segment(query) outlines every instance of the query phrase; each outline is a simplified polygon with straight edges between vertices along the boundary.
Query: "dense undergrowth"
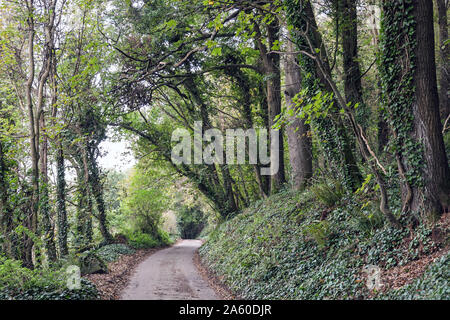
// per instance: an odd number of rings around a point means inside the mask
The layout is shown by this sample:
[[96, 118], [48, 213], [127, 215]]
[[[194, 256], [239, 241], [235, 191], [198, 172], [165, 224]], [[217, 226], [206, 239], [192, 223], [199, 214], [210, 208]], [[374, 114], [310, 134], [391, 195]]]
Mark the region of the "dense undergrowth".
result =
[[0, 300], [85, 300], [98, 298], [98, 292], [95, 286], [90, 282], [85, 279], [81, 279], [81, 288], [72, 290], [67, 287], [67, 276], [65, 268], [37, 268], [32, 270], [21, 266], [21, 262], [16, 260], [0, 258]]
[[159, 230], [157, 239], [148, 234], [140, 233], [134, 233], [125, 237], [128, 244], [120, 243], [110, 244], [92, 248], [92, 249], [81, 254], [73, 254], [56, 265], [49, 267], [44, 267], [33, 269], [23, 267], [21, 261], [0, 257], [0, 300], [94, 300], [99, 299], [99, 293], [94, 284], [85, 278], [81, 278], [81, 289], [69, 289], [67, 285], [68, 275], [66, 271], [69, 265], [80, 265], [80, 257], [90, 254], [94, 254], [105, 266], [109, 263], [117, 260], [122, 255], [126, 255], [135, 253], [137, 249], [151, 248], [169, 245], [173, 242], [165, 232]]
[[[243, 212], [218, 226], [210, 235], [206, 243], [200, 249], [200, 254], [205, 263], [218, 275], [223, 277], [225, 284], [236, 294], [245, 299], [367, 299], [371, 298], [390, 299], [449, 299], [449, 257], [448, 253], [428, 269], [422, 277], [398, 290], [367, 290], [364, 266], [375, 265], [384, 270], [403, 265], [439, 250], [445, 245], [445, 241], [438, 244], [431, 240], [432, 227], [422, 223], [412, 231], [408, 228], [401, 230], [391, 227], [377, 210], [375, 201], [367, 201], [362, 207], [355, 195], [347, 196], [336, 186], [319, 185], [301, 193], [286, 191], [275, 195], [264, 201], [258, 201]], [[407, 225], [406, 217], [400, 217], [402, 222]]]

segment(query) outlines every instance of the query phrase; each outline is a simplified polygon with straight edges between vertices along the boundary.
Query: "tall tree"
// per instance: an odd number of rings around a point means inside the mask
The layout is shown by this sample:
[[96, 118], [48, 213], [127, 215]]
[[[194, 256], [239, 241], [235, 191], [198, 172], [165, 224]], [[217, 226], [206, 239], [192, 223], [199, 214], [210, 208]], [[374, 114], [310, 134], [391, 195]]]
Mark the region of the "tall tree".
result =
[[[256, 34], [256, 39], [259, 51], [261, 56], [263, 68], [265, 76], [269, 123], [271, 127], [275, 125], [276, 117], [281, 113], [281, 82], [280, 57], [278, 53], [274, 52], [271, 48], [279, 42], [279, 36], [280, 28], [277, 18], [274, 17], [270, 23], [268, 23], [266, 27], [268, 48], [264, 43], [259, 25], [255, 21], [254, 26]], [[279, 141], [277, 145], [271, 142], [271, 193], [276, 193], [285, 182], [284, 149], [283, 134], [282, 130], [279, 130]], [[278, 155], [277, 159], [274, 155]]]
[[38, 121], [36, 133], [38, 140], [42, 136], [39, 149], [40, 171], [40, 176], [41, 182], [39, 200], [39, 212], [42, 218], [42, 222], [44, 234], [44, 239], [47, 257], [51, 261], [56, 261], [56, 249], [54, 241], [54, 230], [52, 225], [51, 212], [49, 201], [48, 157], [48, 136], [45, 118], [46, 110], [44, 109], [45, 105], [45, 88], [48, 79], [52, 71], [52, 65], [55, 61], [52, 57], [54, 54], [54, 41], [56, 28], [55, 24], [57, 0], [43, 1], [44, 19], [44, 34], [45, 43], [42, 54], [43, 58], [43, 65], [38, 78], [38, 89], [36, 107], [36, 121]]
[[[68, 232], [68, 226], [66, 204], [66, 185], [65, 170], [64, 157], [63, 140], [64, 136], [63, 132], [60, 132], [56, 135], [54, 143], [56, 147], [56, 154], [55, 158], [56, 166], [56, 201], [57, 205], [56, 224], [58, 232], [57, 235], [57, 240], [60, 258], [66, 256], [69, 254], [67, 238]], [[52, 54], [52, 64], [50, 76], [51, 82], [51, 113], [53, 121], [52, 122], [53, 126], [56, 126], [58, 111], [58, 91], [57, 68], [57, 59], [54, 51]]]
[[312, 143], [309, 133], [310, 127], [305, 121], [298, 116], [298, 108], [293, 100], [296, 95], [301, 91], [301, 70], [295, 58], [294, 49], [294, 44], [288, 38], [287, 43], [287, 53], [285, 57], [285, 88], [284, 92], [288, 113], [293, 113], [286, 128], [289, 148], [289, 157], [292, 170], [292, 176], [294, 188], [298, 190], [303, 188], [307, 185], [308, 181], [312, 176]]
[[[291, 34], [292, 39], [300, 53], [299, 57], [299, 61], [302, 71], [303, 87], [307, 88], [309, 101], [313, 100], [318, 93], [323, 93], [328, 94], [334, 91], [327, 76], [331, 76], [331, 67], [329, 63], [326, 48], [321, 34], [319, 31], [311, 1], [306, 1], [299, 3], [295, 1], [286, 1], [286, 10], [288, 21], [293, 27]], [[343, 122], [336, 109], [338, 103], [333, 98], [331, 110], [324, 116], [315, 117], [314, 122], [323, 148], [329, 161], [342, 175], [343, 180], [347, 188], [354, 191], [358, 188], [362, 180], [362, 176], [355, 159], [352, 143]], [[323, 108], [331, 104], [325, 100], [322, 104]]]
[[9, 189], [8, 176], [7, 178], [8, 169], [6, 157], [6, 147], [4, 141], [0, 136], [0, 226], [1, 224], [0, 231], [5, 237], [3, 241], [3, 251], [10, 257], [14, 257], [13, 252], [13, 247], [11, 241], [11, 237], [13, 218], [13, 213], [9, 202], [8, 189]]
[[442, 206], [448, 205], [450, 192], [450, 173], [442, 133], [442, 126], [439, 115], [439, 105], [436, 76], [436, 70], [434, 44], [433, 6], [432, 1], [424, 0], [416, 0], [390, 1], [384, 0], [383, 5], [383, 40], [380, 66], [388, 120], [393, 133], [398, 167], [402, 180], [403, 211], [423, 212], [427, 217], [442, 214]]
[[343, 54], [344, 84], [344, 90], [347, 103], [351, 103], [352, 106], [358, 105], [356, 112], [358, 122], [366, 125], [369, 118], [368, 111], [363, 99], [359, 58], [358, 51], [358, 27], [357, 6], [357, 2], [352, 0], [335, 0], [337, 8], [337, 15], [336, 19], [340, 20], [341, 29], [336, 31], [341, 33], [341, 38]]
[[[34, 0], [26, 0], [27, 16], [26, 20], [28, 29], [27, 47], [28, 69], [27, 80], [25, 88], [26, 106], [28, 112], [30, 148], [32, 173], [32, 183], [33, 189], [31, 197], [31, 215], [29, 219], [29, 227], [33, 233], [37, 233], [39, 202], [39, 150], [38, 146], [39, 142], [39, 136], [37, 135], [36, 124], [37, 113], [34, 106], [32, 97], [33, 93], [33, 83], [35, 79], [35, 59], [34, 55], [35, 37], [35, 15]], [[25, 265], [33, 267], [32, 254], [33, 243], [31, 238], [26, 238], [26, 248]]]

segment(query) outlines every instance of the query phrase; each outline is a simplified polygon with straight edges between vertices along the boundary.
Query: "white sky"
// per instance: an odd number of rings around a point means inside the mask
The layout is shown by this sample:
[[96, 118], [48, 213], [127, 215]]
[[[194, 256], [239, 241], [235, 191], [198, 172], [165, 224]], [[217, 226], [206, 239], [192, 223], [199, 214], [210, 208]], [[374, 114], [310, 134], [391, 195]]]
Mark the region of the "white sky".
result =
[[135, 165], [136, 161], [132, 154], [131, 150], [129, 148], [130, 144], [127, 140], [117, 141], [113, 141], [108, 138], [107, 140], [103, 141], [100, 145], [101, 156], [98, 160], [101, 167], [105, 169], [114, 169], [117, 171], [124, 172], [131, 168]]

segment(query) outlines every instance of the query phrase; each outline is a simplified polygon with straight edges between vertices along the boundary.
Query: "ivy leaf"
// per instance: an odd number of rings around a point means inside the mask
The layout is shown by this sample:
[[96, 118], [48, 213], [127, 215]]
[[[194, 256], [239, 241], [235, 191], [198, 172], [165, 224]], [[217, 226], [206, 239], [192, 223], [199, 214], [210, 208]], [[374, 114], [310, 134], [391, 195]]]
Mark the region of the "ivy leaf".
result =
[[213, 49], [211, 53], [212, 56], [221, 56], [222, 54], [222, 48], [220, 47], [217, 47], [213, 48]]

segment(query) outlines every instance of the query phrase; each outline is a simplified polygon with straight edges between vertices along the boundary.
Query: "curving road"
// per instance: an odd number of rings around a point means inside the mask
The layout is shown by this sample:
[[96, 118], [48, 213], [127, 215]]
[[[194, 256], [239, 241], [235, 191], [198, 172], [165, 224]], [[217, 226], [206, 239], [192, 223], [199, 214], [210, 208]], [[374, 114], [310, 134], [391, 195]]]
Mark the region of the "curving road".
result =
[[124, 291], [122, 295], [122, 300], [217, 300], [219, 298], [215, 292], [202, 277], [193, 263], [193, 257], [196, 250], [201, 244], [201, 240], [182, 240], [172, 247], [158, 251], [150, 256], [138, 266], [128, 286]]

